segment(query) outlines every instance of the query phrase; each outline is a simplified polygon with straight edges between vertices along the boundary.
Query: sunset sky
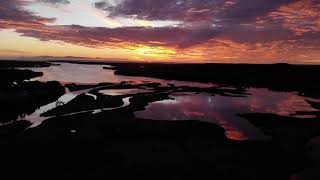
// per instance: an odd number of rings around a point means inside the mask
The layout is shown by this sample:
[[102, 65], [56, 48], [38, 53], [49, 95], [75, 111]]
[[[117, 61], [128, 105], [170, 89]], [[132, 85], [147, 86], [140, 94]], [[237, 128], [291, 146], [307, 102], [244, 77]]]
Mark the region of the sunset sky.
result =
[[71, 56], [89, 58], [100, 58], [110, 60], [122, 60], [166, 62], [191, 62], [264, 63], [277, 63], [282, 62], [304, 64], [320, 64], [320, 0], [0, 0], [0, 59], [13, 58], [47, 56], [53, 56], [58, 57]]

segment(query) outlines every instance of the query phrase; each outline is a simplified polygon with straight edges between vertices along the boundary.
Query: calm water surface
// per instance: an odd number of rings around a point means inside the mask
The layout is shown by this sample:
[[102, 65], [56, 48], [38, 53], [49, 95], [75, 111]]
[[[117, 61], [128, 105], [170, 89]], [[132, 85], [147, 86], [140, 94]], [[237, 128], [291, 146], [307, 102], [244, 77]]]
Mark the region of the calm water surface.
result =
[[140, 93], [153, 92], [152, 90], [142, 89], [132, 88], [134, 89], [111, 89], [101, 90], [98, 92], [106, 95], [118, 96], [116, 95], [122, 95], [135, 94]]
[[273, 92], [266, 89], [257, 89], [251, 88], [247, 90], [251, 95], [244, 97], [239, 97], [211, 96], [204, 93], [200, 94], [188, 93], [176, 93], [170, 96], [175, 100], [167, 100], [155, 102], [148, 105], [144, 111], [140, 111], [135, 113], [137, 117], [159, 120], [199, 120], [211, 122], [218, 124], [225, 128], [227, 130], [226, 135], [230, 138], [239, 140], [252, 139], [263, 139], [267, 138], [264, 134], [246, 120], [237, 116], [237, 114], [246, 113], [270, 113], [279, 115], [288, 116], [298, 111], [309, 111], [313, 109], [303, 98], [292, 93]]
[[[204, 93], [196, 94], [192, 92], [178, 93], [174, 93], [170, 95], [173, 99], [154, 102], [148, 105], [145, 110], [136, 112], [135, 115], [140, 118], [146, 118], [156, 120], [200, 120], [215, 123], [221, 125], [226, 130], [226, 134], [229, 138], [238, 140], [255, 139], [264, 139], [268, 137], [262, 133], [259, 129], [252, 125], [248, 121], [237, 116], [237, 114], [246, 113], [271, 113], [285, 116], [289, 116], [298, 111], [317, 111], [306, 102], [304, 97], [299, 96], [292, 92], [276, 92], [265, 89], [248, 88], [249, 95], [245, 97], [238, 97], [214, 96]], [[134, 77], [114, 75], [114, 70], [108, 69], [101, 69], [107, 65], [89, 65], [65, 63], [61, 63], [61, 65], [42, 68], [27, 68], [36, 71], [43, 72], [44, 76], [34, 79], [41, 81], [50, 81], [54, 80], [59, 81], [64, 84], [68, 83], [85, 84], [92, 84], [104, 82], [119, 83], [122, 81], [132, 81], [132, 83], [136, 83], [155, 82], [159, 83], [163, 86], [168, 86], [168, 84], [173, 84], [176, 86], [211, 87], [216, 85], [208, 83], [199, 83], [179, 81], [169, 81], [160, 79], [144, 77]], [[151, 90], [134, 88], [136, 89], [115, 89], [101, 90], [98, 92], [108, 95], [114, 95], [133, 94], [143, 92], [150, 92]], [[54, 102], [40, 108], [37, 112], [26, 118], [38, 125], [37, 120], [38, 114], [54, 108]], [[80, 92], [74, 93], [69, 92], [60, 98], [60, 100], [68, 102], [77, 96]], [[85, 90], [81, 93], [89, 92]], [[129, 103], [128, 98], [125, 102]], [[97, 109], [95, 113], [100, 112]]]
[[[208, 83], [200, 83], [183, 81], [179, 81], [171, 80], [169, 81], [155, 78], [143, 77], [124, 76], [120, 75], [114, 75], [115, 70], [109, 69], [103, 69], [103, 67], [113, 67], [106, 65], [89, 65], [81, 64], [63, 63], [59, 66], [55, 66], [36, 68], [26, 68], [38, 72], [42, 72], [45, 74], [42, 76], [34, 79], [34, 80], [45, 81], [43, 82], [49, 81], [53, 81], [53, 80], [61, 82], [63, 84], [71, 83], [82, 84], [94, 84], [106, 82], [115, 83], [119, 83], [123, 81], [132, 81], [133, 83], [137, 83], [154, 82], [159, 83], [163, 85], [173, 84], [177, 86], [181, 86], [204, 87], [211, 87], [215, 85]], [[21, 69], [26, 69], [25, 67]]]

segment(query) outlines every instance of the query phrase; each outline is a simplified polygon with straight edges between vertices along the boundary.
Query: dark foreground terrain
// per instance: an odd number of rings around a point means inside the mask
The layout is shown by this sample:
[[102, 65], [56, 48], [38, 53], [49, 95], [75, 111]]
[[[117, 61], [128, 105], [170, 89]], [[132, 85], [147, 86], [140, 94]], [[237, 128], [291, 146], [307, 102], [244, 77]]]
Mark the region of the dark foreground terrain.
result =
[[18, 118], [18, 116], [22, 116], [26, 114], [30, 114], [34, 112], [37, 108], [41, 106], [49, 103], [53, 101], [65, 93], [64, 89], [59, 82], [49, 82], [27, 81], [33, 78], [38, 77], [44, 74], [40, 72], [35, 72], [28, 70], [11, 69], [14, 67], [46, 67], [50, 65], [49, 63], [28, 62], [12, 61], [8, 62], [0, 62], [0, 99], [1, 105], [2, 115], [0, 119], [0, 123], [7, 123]]
[[[287, 117], [270, 114], [239, 114], [273, 138], [271, 140], [255, 141], [234, 141], [226, 138], [224, 129], [214, 124], [194, 120], [182, 121], [158, 121], [136, 118], [134, 112], [145, 108], [148, 103], [170, 98], [169, 94], [173, 92], [205, 92], [213, 95], [246, 96], [243, 86], [269, 87], [273, 89], [294, 90], [315, 97], [319, 97], [318, 85], [305, 79], [309, 76], [313, 82], [318, 79], [319, 67], [295, 67], [279, 64], [265, 69], [254, 65], [244, 68], [249, 72], [245, 72], [241, 67], [222, 65], [216, 69], [214, 65], [207, 66], [197, 65], [192, 66], [166, 65], [117, 64], [115, 68], [119, 74], [146, 76], [184, 80], [207, 81], [224, 84], [235, 84], [236, 89], [176, 87], [162, 87], [154, 83], [149, 83], [134, 85], [124, 82], [118, 84], [106, 83], [94, 85], [80, 85], [72, 84], [66, 85], [72, 91], [93, 88], [90, 92], [97, 98], [81, 94], [66, 104], [42, 114], [47, 120], [35, 128], [27, 129], [31, 124], [26, 120], [14, 121], [17, 116], [34, 112], [40, 106], [52, 102], [65, 93], [63, 86], [57, 82], [27, 82], [23, 80], [42, 75], [31, 71], [8, 69], [0, 69], [1, 79], [1, 103], [5, 105], [1, 120], [0, 134], [1, 158], [0, 172], [3, 177], [40, 177], [45, 179], [50, 178], [85, 178], [96, 177], [108, 179], [206, 179], [215, 179], [224, 180], [235, 179], [258, 180], [289, 180], [295, 173], [297, 179], [307, 179], [308, 175], [312, 179], [319, 179], [317, 159], [311, 156], [316, 150], [313, 144], [306, 146], [310, 139], [320, 135], [320, 127], [319, 116], [308, 118]], [[153, 92], [131, 95], [130, 104], [122, 107], [124, 100], [128, 95], [109, 96], [99, 93], [99, 89], [115, 89], [136, 88], [153, 88]], [[319, 109], [320, 103], [309, 101], [315, 108]], [[222, 67], [227, 67], [226, 73], [222, 74]], [[280, 78], [280, 69], [286, 69]], [[315, 111], [313, 115], [319, 115], [319, 111]], [[97, 113], [94, 109], [101, 109]], [[10, 76], [9, 81], [5, 76]]]

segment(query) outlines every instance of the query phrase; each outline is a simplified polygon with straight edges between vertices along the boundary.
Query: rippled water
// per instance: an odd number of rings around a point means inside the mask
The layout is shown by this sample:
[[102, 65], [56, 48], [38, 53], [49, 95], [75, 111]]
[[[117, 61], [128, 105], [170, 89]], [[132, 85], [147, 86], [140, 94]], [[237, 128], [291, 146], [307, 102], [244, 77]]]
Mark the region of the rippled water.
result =
[[[239, 117], [238, 114], [247, 113], [269, 113], [286, 116], [289, 116], [298, 111], [316, 111], [306, 102], [304, 97], [299, 96], [292, 92], [276, 92], [265, 89], [259, 89], [251, 88], [247, 90], [249, 95], [245, 97], [228, 97], [218, 95], [214, 96], [204, 93], [196, 94], [192, 92], [178, 93], [172, 93], [170, 96], [174, 99], [154, 102], [147, 105], [145, 110], [136, 112], [135, 115], [140, 118], [146, 118], [156, 120], [198, 120], [216, 123], [225, 128], [226, 134], [229, 138], [238, 140], [253, 139], [263, 139], [268, 138], [261, 131], [246, 120]], [[169, 81], [160, 79], [144, 77], [134, 77], [114, 75], [114, 70], [108, 69], [102, 69], [107, 65], [89, 65], [65, 63], [61, 63], [61, 66], [54, 66], [42, 68], [27, 68], [36, 71], [44, 72], [44, 76], [35, 79], [33, 80], [50, 81], [54, 80], [59, 81], [64, 84], [68, 83], [85, 84], [92, 84], [106, 82], [119, 83], [123, 81], [134, 83], [156, 82], [164, 86], [168, 86], [168, 84], [173, 84], [176, 86], [211, 87], [216, 86], [210, 83], [199, 83], [179, 81]], [[101, 90], [98, 92], [108, 95], [115, 95], [134, 94], [142, 92], [152, 92], [152, 90], [146, 89], [113, 89]], [[29, 120], [37, 125], [39, 121], [43, 121], [43, 119], [38, 119], [40, 114], [55, 107], [55, 102], [42, 107], [37, 111], [25, 119]], [[69, 92], [58, 100], [66, 103], [75, 97], [80, 93], [86, 93], [90, 90], [86, 90], [79, 92]], [[127, 97], [125, 105], [129, 105], [129, 100]], [[93, 113], [98, 113], [102, 111], [97, 109]], [[86, 95], [95, 97], [91, 93]]]

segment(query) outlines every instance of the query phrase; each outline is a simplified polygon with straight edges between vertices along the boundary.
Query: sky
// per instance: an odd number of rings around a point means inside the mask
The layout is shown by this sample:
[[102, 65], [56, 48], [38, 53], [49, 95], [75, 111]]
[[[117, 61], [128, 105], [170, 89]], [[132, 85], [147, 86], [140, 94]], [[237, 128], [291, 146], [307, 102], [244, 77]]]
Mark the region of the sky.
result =
[[56, 57], [80, 57], [94, 59], [142, 61], [153, 62], [179, 62], [202, 63], [206, 62], [221, 63], [282, 63], [305, 64], [320, 64], [320, 0], [0, 0], [0, 58], [3, 59], [39, 57], [43, 56]]

